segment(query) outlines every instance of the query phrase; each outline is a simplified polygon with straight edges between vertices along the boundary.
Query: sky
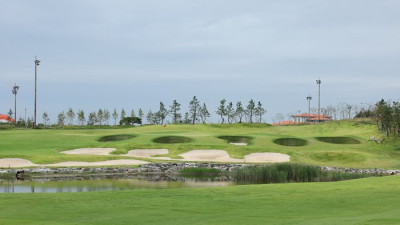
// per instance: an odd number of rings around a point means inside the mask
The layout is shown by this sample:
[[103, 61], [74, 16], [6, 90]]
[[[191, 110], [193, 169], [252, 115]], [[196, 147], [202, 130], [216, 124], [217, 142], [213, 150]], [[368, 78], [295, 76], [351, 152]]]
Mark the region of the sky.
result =
[[207, 106], [212, 115], [209, 122], [220, 122], [215, 113], [221, 99], [234, 102], [240, 101], [246, 105], [250, 99], [261, 102], [267, 111], [263, 121], [272, 122], [277, 113], [287, 114], [308, 111], [307, 95], [312, 95], [311, 107], [318, 107], [318, 87], [316, 80], [321, 79], [321, 107], [342, 103], [357, 104], [373, 103], [381, 99], [400, 100], [400, 1], [396, 0], [282, 0], [278, 1], [266, 0], [149, 0], [145, 1], [129, 0], [81, 0], [61, 1], [39, 0], [17, 0], [13, 1], [0, 1], [0, 113], [7, 113], [11, 107], [14, 111], [14, 96], [11, 91], [14, 84], [21, 86], [17, 95], [17, 117], [24, 117], [25, 108], [28, 116], [33, 116], [34, 94], [34, 60], [36, 55], [41, 62], [38, 68], [38, 123], [42, 121], [42, 113], [47, 111], [53, 124], [58, 113], [62, 111], [83, 109], [86, 113], [103, 108], [111, 110], [124, 108], [128, 112], [139, 109], [156, 111], [161, 100], [167, 107], [175, 100], [182, 104], [182, 112], [186, 111], [190, 101], [194, 95]]

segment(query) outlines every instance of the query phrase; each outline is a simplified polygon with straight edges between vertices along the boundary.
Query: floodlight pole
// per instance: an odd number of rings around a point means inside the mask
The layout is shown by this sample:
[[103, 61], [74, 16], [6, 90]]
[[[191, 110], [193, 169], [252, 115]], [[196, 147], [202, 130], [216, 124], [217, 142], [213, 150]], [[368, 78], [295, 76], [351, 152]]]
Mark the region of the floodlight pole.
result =
[[37, 119], [36, 121], [37, 105], [37, 66], [39, 66], [40, 62], [35, 55], [35, 62], [34, 60], [35, 66], [35, 91], [34, 108], [34, 117], [33, 128], [36, 128], [36, 123]]
[[308, 100], [308, 116], [310, 119], [310, 110], [311, 112], [310, 107], [310, 102], [312, 99], [312, 98], [309, 94], [309, 97], [308, 95], [306, 99]]
[[16, 96], [18, 92], [19, 88], [20, 87], [15, 84], [12, 91], [12, 95], [13, 93], [15, 97], [15, 102], [14, 117], [15, 117], [14, 122], [16, 126], [17, 121], [17, 117], [16, 102]]
[[319, 90], [318, 97], [318, 122], [320, 122], [320, 90], [321, 80], [319, 79], [320, 80], [316, 80], [316, 81], [318, 85], [318, 92]]

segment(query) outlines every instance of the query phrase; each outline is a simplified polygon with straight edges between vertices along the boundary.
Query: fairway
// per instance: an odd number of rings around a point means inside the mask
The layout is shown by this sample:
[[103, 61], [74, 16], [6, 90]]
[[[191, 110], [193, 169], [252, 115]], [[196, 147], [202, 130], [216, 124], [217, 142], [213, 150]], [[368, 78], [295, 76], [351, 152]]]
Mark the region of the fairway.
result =
[[[368, 140], [372, 136], [380, 137], [376, 126], [355, 121], [334, 121], [324, 124], [293, 126], [270, 126], [263, 124], [211, 124], [154, 126], [139, 126], [128, 128], [104, 129], [85, 129], [73, 128], [32, 130], [28, 129], [20, 129], [0, 130], [0, 159], [9, 158], [16, 158], [28, 160], [35, 164], [52, 164], [70, 161], [81, 162], [95, 162], [113, 160], [144, 160], [148, 162], [180, 161], [193, 150], [203, 155], [205, 150], [211, 150], [215, 152], [205, 151], [208, 155], [203, 159], [191, 156], [187, 161], [219, 161], [211, 156], [216, 153], [228, 162], [241, 162], [250, 155], [265, 153], [288, 155], [291, 162], [302, 163], [323, 166], [366, 168], [378, 168], [395, 169], [400, 168], [400, 154], [398, 142], [390, 141], [379, 144]], [[82, 154], [64, 154], [60, 152], [85, 148], [93, 148], [110, 149], [106, 153]], [[138, 155], [128, 152], [132, 150], [139, 150], [153, 152], [158, 149], [167, 149], [161, 153]]]
[[2, 224], [113, 224], [295, 224], [314, 225], [327, 224], [331, 225], [356, 224], [400, 224], [400, 176], [385, 177], [367, 178], [341, 182], [319, 183], [301, 183], [233, 186], [229, 187], [156, 190], [140, 190], [73, 193], [43, 194], [0, 194], [0, 200], [1, 220]]

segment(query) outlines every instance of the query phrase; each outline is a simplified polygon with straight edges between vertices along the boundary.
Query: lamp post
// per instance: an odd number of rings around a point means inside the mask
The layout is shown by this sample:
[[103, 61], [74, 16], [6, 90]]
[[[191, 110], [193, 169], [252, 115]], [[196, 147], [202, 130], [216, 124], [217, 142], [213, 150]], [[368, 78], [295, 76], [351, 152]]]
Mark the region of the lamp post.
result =
[[35, 62], [34, 60], [35, 66], [35, 91], [34, 108], [34, 117], [33, 128], [36, 128], [36, 120], [37, 106], [36, 108], [37, 102], [37, 66], [39, 66], [40, 62], [35, 55]]
[[16, 96], [18, 92], [19, 88], [20, 87], [15, 84], [12, 91], [12, 95], [13, 93], [15, 97], [15, 105], [14, 114], [15, 120], [14, 119], [15, 126], [17, 122], [17, 118], [16, 103]]
[[310, 102], [312, 99], [312, 98], [310, 95], [305, 98], [308, 100], [308, 117], [310, 120]]
[[321, 80], [320, 79], [316, 80], [316, 81], [318, 85], [318, 92], [319, 90], [318, 95], [318, 122], [320, 122], [320, 90]]

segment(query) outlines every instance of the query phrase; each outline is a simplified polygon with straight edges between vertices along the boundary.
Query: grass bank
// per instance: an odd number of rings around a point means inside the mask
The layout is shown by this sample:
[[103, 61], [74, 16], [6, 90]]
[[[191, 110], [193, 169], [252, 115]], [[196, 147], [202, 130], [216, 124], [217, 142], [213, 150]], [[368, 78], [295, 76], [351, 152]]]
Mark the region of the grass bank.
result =
[[97, 192], [46, 194], [0, 194], [1, 224], [7, 224], [94, 224], [98, 225], [107, 224], [223, 224], [302, 224], [313, 225], [328, 224], [332, 225], [361, 224], [400, 224], [400, 185], [400, 176], [367, 178], [341, 182], [319, 183], [301, 183], [235, 186], [216, 188], [149, 190], [113, 191]]

